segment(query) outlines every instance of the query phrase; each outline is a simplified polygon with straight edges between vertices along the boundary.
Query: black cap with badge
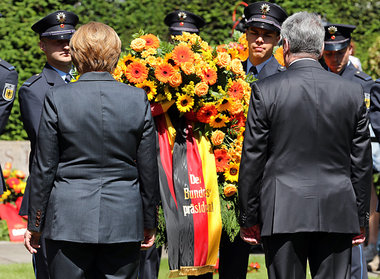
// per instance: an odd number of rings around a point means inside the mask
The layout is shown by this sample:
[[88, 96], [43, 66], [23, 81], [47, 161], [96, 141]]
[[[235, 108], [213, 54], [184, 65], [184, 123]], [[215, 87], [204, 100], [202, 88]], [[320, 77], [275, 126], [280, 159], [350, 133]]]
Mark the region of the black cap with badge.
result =
[[63, 40], [70, 39], [72, 35], [75, 31], [75, 27], [79, 19], [77, 15], [71, 12], [65, 11], [60, 10], [52, 13], [43, 18], [36, 23], [31, 27], [34, 32], [40, 34], [40, 37], [45, 37], [51, 39], [56, 39]]
[[325, 30], [325, 46], [324, 50], [331, 51], [337, 51], [345, 48], [350, 44], [351, 38], [351, 34], [354, 30], [357, 27], [353, 25], [339, 24], [328, 24], [324, 26]]
[[248, 5], [244, 10], [244, 13], [246, 21], [246, 27], [256, 27], [260, 28], [274, 31], [279, 32], [281, 31], [281, 26], [287, 17], [287, 13], [283, 8], [276, 4], [268, 2], [263, 1], [259, 1]]
[[205, 25], [205, 20], [201, 17], [190, 12], [182, 10], [177, 10], [170, 13], [164, 18], [164, 23], [169, 26], [169, 31], [171, 35], [180, 35], [184, 32], [194, 33], [199, 34], [199, 29]]

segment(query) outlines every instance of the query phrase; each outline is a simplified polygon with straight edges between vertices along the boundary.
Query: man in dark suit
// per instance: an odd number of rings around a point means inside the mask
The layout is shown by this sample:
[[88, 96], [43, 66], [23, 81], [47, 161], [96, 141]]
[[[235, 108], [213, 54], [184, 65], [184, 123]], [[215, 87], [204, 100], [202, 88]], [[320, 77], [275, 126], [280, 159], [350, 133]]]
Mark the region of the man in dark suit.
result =
[[[74, 13], [65, 11], [57, 11], [48, 15], [40, 20], [32, 26], [32, 30], [41, 36], [39, 44], [41, 50], [45, 53], [47, 61], [41, 73], [33, 76], [26, 81], [21, 87], [19, 91], [20, 112], [24, 127], [28, 135], [31, 145], [31, 150], [29, 158], [29, 170], [31, 170], [32, 162], [35, 152], [38, 130], [43, 104], [47, 91], [52, 87], [68, 83], [71, 79], [70, 72], [72, 68], [71, 57], [69, 49], [69, 41], [72, 35], [75, 31], [75, 27], [78, 22], [78, 17]], [[46, 258], [45, 252], [35, 254], [33, 263], [35, 270], [36, 278], [48, 278]], [[30, 190], [27, 185], [19, 214], [22, 215], [27, 215], [28, 209], [29, 194]], [[44, 241], [41, 239], [42, 250], [44, 250]]]
[[[274, 47], [278, 44], [280, 37], [281, 24], [287, 17], [286, 11], [276, 4], [267, 2], [256, 2], [247, 6], [244, 11], [244, 15], [246, 20], [246, 35], [249, 47], [249, 58], [243, 62], [244, 71], [248, 74], [252, 74], [260, 80], [287, 69], [279, 64], [272, 54]], [[239, 235], [235, 237], [233, 242], [230, 241], [228, 235], [223, 230], [221, 239], [219, 265], [219, 275], [220, 279], [245, 279], [246, 277], [251, 247], [241, 239]]]
[[[359, 70], [350, 62], [349, 58], [352, 52], [351, 35], [356, 27], [352, 25], [338, 24], [329, 24], [331, 23], [325, 25], [325, 44], [323, 56], [329, 71], [339, 75], [345, 79], [352, 81], [361, 85], [362, 86], [367, 107], [369, 110], [370, 98], [370, 91], [374, 84], [374, 82], [370, 76]], [[352, 248], [352, 259], [351, 278], [363, 279], [368, 278], [367, 272], [366, 261], [363, 251], [363, 245], [357, 245]]]
[[249, 58], [243, 62], [243, 67], [247, 74], [251, 73], [259, 80], [274, 74], [285, 70], [285, 67], [279, 64], [272, 54], [275, 46], [277, 46], [280, 39], [281, 24], [287, 17], [286, 11], [278, 5], [273, 3], [261, 1], [250, 4], [244, 10], [244, 14], [246, 21], [246, 37], [248, 42], [249, 52]]
[[241, 234], [243, 240], [253, 244], [258, 243], [261, 236], [264, 247], [269, 278], [306, 278], [306, 265], [308, 260], [312, 278], [350, 278], [351, 246], [364, 242], [364, 228], [369, 218], [369, 202], [372, 164], [367, 114], [362, 87], [324, 70], [317, 60], [322, 56], [324, 41], [324, 29], [320, 20], [316, 15], [301, 11], [291, 16], [283, 23], [281, 32], [284, 42], [284, 58], [287, 71], [271, 76], [254, 84], [246, 126], [239, 177], [239, 190]]

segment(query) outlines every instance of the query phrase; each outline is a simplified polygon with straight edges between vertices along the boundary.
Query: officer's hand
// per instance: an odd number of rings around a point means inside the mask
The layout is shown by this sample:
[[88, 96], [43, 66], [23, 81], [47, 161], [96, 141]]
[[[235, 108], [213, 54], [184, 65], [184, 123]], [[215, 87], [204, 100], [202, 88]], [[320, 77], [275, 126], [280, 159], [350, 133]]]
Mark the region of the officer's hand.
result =
[[154, 229], [144, 229], [144, 239], [141, 244], [141, 250], [146, 250], [153, 246], [155, 239], [156, 230]]
[[362, 227], [360, 229], [360, 235], [353, 237], [352, 242], [352, 246], [356, 246], [364, 243], [366, 238], [365, 237], [365, 229], [366, 228]]
[[254, 225], [254, 226], [247, 228], [241, 227], [240, 230], [240, 237], [246, 242], [252, 245], [255, 245], [260, 243], [260, 226], [258, 225]]
[[27, 230], [26, 231], [24, 235], [24, 245], [28, 251], [32, 254], [37, 253], [37, 248], [40, 248], [39, 242], [41, 234], [40, 232], [35, 232]]

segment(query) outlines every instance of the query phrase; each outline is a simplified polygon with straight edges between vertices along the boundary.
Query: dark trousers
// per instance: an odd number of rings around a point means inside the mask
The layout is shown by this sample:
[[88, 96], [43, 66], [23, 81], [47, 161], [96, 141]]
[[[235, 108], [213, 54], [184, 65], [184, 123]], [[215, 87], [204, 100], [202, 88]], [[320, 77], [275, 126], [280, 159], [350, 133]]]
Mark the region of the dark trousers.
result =
[[299, 279], [306, 278], [306, 269], [307, 261], [309, 261], [310, 270], [312, 278], [317, 279], [327, 279], [331, 278], [348, 279], [350, 278], [351, 247], [352, 235], [345, 234], [314, 232], [308, 233], [278, 234], [262, 238], [264, 248], [266, 264], [269, 279]]
[[147, 250], [142, 250], [140, 253], [140, 260], [139, 273], [138, 278], [141, 279], [157, 279], [158, 277], [159, 272], [160, 262], [162, 251], [162, 247], [157, 248], [155, 244], [152, 247]]
[[46, 250], [45, 238], [42, 236], [40, 239], [40, 248], [37, 249], [37, 253], [33, 255], [32, 259], [33, 261], [33, 265], [35, 276], [36, 279], [49, 279], [49, 273], [47, 261]]
[[50, 274], [51, 279], [90, 279], [95, 278], [122, 279], [133, 279], [137, 278], [138, 272], [139, 261], [140, 243], [136, 242], [127, 243], [105, 244], [91, 244], [49, 240], [46, 239], [47, 256]]
[[352, 247], [351, 270], [351, 279], [368, 279], [368, 275], [367, 268], [366, 260], [363, 253], [363, 245], [360, 245]]
[[251, 246], [247, 243], [242, 240], [239, 234], [235, 237], [234, 242], [230, 242], [227, 234], [223, 231], [222, 233], [219, 252], [219, 279], [246, 279], [247, 270], [249, 259], [249, 254]]

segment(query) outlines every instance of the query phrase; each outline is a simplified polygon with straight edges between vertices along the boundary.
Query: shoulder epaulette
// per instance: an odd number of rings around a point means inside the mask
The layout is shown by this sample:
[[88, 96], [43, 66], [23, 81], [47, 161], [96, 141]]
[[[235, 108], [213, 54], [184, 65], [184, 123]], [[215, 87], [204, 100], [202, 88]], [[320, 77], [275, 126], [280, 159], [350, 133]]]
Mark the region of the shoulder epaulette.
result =
[[15, 67], [6, 61], [1, 59], [0, 60], [0, 65], [5, 68], [9, 70], [10, 71], [15, 70]]
[[374, 81], [377, 83], [380, 83], [380, 78]]
[[355, 76], [356, 76], [366, 81], [372, 80], [371, 76], [370, 76], [363, 72], [358, 70], [358, 71], [355, 72]]
[[278, 70], [281, 71], [281, 72], [286, 70], [286, 67], [281, 65], [279, 65]]
[[30, 86], [35, 82], [43, 76], [41, 74], [37, 74], [31, 77], [27, 80], [26, 80], [22, 86], [30, 87], [28, 86]]

